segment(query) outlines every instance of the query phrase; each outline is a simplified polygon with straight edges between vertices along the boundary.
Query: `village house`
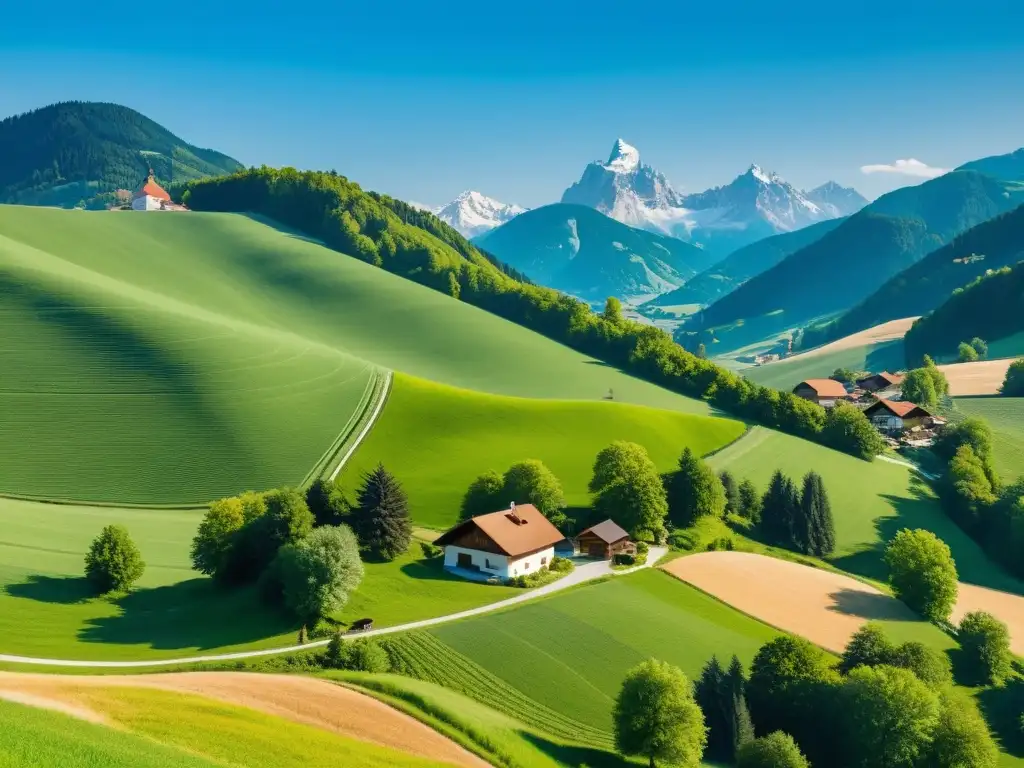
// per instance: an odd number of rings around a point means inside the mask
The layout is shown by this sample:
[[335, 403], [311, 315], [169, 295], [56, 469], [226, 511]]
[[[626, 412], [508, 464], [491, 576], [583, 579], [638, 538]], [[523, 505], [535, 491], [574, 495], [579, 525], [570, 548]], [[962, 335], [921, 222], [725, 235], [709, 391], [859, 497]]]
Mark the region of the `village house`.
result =
[[902, 383], [905, 377], [901, 375], [888, 373], [887, 371], [882, 371], [881, 373], [873, 374], [856, 381], [857, 387], [871, 393], [883, 391], [898, 388]]
[[793, 393], [799, 397], [819, 404], [826, 408], [833, 407], [838, 400], [847, 400], [848, 396], [846, 388], [842, 383], [831, 379], [810, 379], [801, 382], [793, 389]]
[[932, 414], [922, 407], [908, 401], [892, 401], [884, 399], [879, 399], [863, 411], [877, 429], [887, 432], [900, 432], [932, 424]]
[[626, 553], [631, 554], [636, 554], [636, 544], [631, 541], [628, 533], [612, 520], [608, 519], [581, 532], [577, 537], [577, 543], [580, 553], [592, 558], [605, 559], [611, 559], [614, 555]]
[[517, 505], [513, 503], [509, 509], [478, 516], [462, 522], [442, 535], [433, 543], [444, 548], [444, 565], [447, 570], [476, 572], [503, 580], [531, 574], [546, 569], [553, 559], [555, 545], [563, 541], [564, 535], [531, 504]]
[[135, 193], [132, 199], [132, 211], [157, 211], [186, 210], [183, 206], [175, 204], [171, 201], [170, 195], [155, 181], [153, 170], [150, 169], [148, 178]]

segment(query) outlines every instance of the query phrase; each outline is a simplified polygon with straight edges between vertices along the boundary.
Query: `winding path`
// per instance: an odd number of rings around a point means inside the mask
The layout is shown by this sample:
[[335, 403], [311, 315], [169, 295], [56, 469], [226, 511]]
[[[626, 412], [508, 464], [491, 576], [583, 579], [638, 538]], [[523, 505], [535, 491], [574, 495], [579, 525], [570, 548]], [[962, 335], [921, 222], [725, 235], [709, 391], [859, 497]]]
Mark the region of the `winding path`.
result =
[[[622, 575], [653, 566], [667, 553], [667, 547], [651, 547], [646, 564], [619, 571], [612, 570], [609, 561], [595, 561], [578, 565], [572, 573], [552, 583], [527, 591], [520, 595], [490, 604], [442, 616], [353, 634], [352, 639], [377, 636], [432, 626], [478, 615], [509, 607], [578, 585], [611, 575]], [[99, 661], [54, 659], [0, 654], [0, 663], [24, 664], [28, 665], [81, 668], [149, 668], [244, 659], [293, 652], [326, 646], [331, 639], [323, 639], [300, 645], [231, 653], [154, 660], [132, 661]]]

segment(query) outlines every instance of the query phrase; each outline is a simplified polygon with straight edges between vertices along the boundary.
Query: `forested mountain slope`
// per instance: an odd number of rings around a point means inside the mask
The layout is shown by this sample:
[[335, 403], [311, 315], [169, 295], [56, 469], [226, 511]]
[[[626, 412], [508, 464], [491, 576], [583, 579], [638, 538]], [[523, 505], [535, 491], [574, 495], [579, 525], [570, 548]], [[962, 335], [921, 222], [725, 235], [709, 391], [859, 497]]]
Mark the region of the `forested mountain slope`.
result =
[[160, 125], [136, 111], [116, 104], [85, 102], [63, 102], [0, 121], [0, 203], [11, 203], [73, 207], [82, 203], [86, 207], [101, 208], [115, 199], [113, 192], [118, 189], [136, 190], [152, 167], [158, 181], [165, 186], [202, 177], [233, 172], [242, 166], [239, 162], [219, 152], [192, 146]]
[[671, 306], [687, 304], [708, 304], [736, 289], [740, 285], [756, 275], [773, 267], [788, 256], [818, 240], [842, 224], [847, 219], [840, 218], [823, 221], [795, 231], [774, 235], [741, 248], [686, 282], [682, 287], [653, 299], [650, 304], [658, 306]]
[[473, 241], [536, 282], [579, 297], [590, 302], [602, 302], [609, 296], [628, 298], [663, 293], [677, 287], [712, 262], [712, 257], [704, 250], [679, 239], [629, 226], [586, 206], [559, 203], [523, 213]]
[[807, 329], [804, 335], [804, 346], [814, 346], [823, 341], [840, 338], [894, 318], [922, 315], [941, 305], [955, 291], [989, 271], [1012, 265], [1024, 259], [1024, 204], [1010, 211], [978, 225], [955, 237], [946, 245], [934, 251], [890, 279], [868, 298], [832, 323]]
[[[778, 265], [752, 279], [705, 310], [701, 327], [706, 329], [782, 310], [787, 324], [795, 324], [852, 307], [892, 277], [965, 230], [1014, 207], [1024, 195], [1007, 184], [973, 171], [955, 171], [915, 187], [900, 189], [885, 195], [820, 239], [783, 260]], [[897, 316], [907, 316], [907, 310], [901, 307]]]
[[1002, 155], [992, 156], [969, 162], [961, 166], [958, 170], [974, 170], [1002, 180], [1024, 182], [1024, 147], [1013, 152]]

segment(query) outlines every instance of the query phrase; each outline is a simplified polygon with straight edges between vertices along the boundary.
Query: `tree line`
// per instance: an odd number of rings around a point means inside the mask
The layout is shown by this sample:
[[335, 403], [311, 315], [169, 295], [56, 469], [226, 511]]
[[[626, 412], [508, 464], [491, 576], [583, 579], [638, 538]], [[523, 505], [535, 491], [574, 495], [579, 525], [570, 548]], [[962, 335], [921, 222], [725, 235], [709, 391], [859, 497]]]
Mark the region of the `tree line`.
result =
[[726, 412], [869, 460], [882, 449], [881, 439], [860, 410], [849, 405], [828, 410], [789, 393], [760, 386], [682, 349], [664, 330], [625, 319], [611, 301], [605, 313], [595, 313], [581, 301], [525, 281], [435, 217], [386, 196], [369, 194], [339, 174], [261, 167], [217, 178], [193, 181], [174, 191], [174, 196], [195, 210], [224, 211], [250, 211], [263, 214], [325, 242], [328, 246], [486, 310], [683, 395], [703, 399]]

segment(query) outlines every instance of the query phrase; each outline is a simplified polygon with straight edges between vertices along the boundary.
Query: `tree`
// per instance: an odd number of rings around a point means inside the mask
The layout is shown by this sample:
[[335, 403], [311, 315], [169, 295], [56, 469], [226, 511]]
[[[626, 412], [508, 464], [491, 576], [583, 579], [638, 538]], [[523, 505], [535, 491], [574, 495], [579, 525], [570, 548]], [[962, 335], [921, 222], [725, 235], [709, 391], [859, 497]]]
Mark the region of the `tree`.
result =
[[689, 526], [699, 519], [708, 516], [719, 517], [723, 515], [726, 503], [725, 491], [721, 482], [709, 465], [696, 456], [690, 448], [686, 446], [678, 461], [678, 467], [669, 484], [668, 495], [669, 515], [674, 524], [679, 527]]
[[565, 504], [564, 495], [560, 483], [553, 473], [539, 460], [531, 459], [514, 464], [505, 472], [502, 492], [509, 501], [532, 504], [550, 521], [557, 527], [563, 525], [567, 519], [563, 511]]
[[835, 528], [829, 499], [822, 477], [815, 472], [810, 472], [805, 476], [801, 497], [799, 518], [802, 522], [803, 540], [799, 542], [804, 553], [822, 556], [831, 554], [835, 548]]
[[965, 672], [976, 684], [989, 685], [999, 685], [1008, 677], [1012, 669], [1013, 657], [1010, 648], [1010, 637], [1007, 625], [987, 612], [978, 611], [966, 614], [962, 620], [957, 631], [957, 637], [963, 652]]
[[266, 512], [261, 519], [265, 524], [263, 531], [274, 545], [274, 555], [281, 546], [295, 543], [309, 535], [313, 528], [314, 518], [307, 505], [304, 496], [294, 488], [286, 487], [271, 492], [265, 496]]
[[706, 345], [703, 343], [699, 343], [697, 349], [696, 353], [695, 353], [698, 358], [704, 359], [707, 357], [706, 350]]
[[739, 484], [739, 512], [740, 516], [749, 520], [756, 524], [760, 523], [762, 510], [761, 505], [761, 497], [752, 481], [745, 479]]
[[856, 378], [856, 374], [849, 368], [840, 367], [840, 368], [835, 369], [830, 378], [843, 383], [853, 383]]
[[244, 509], [239, 497], [229, 497], [212, 502], [197, 530], [190, 549], [193, 569], [219, 580], [226, 580], [229, 575], [229, 563], [237, 532], [241, 529], [244, 523]]
[[765, 736], [746, 743], [738, 751], [736, 764], [738, 768], [810, 768], [810, 765], [791, 736], [781, 731], [776, 731]]
[[596, 512], [614, 518], [637, 539], [651, 534], [657, 541], [664, 537], [665, 529], [664, 522], [668, 512], [667, 496], [659, 473], [643, 447], [634, 443], [617, 441], [600, 451], [595, 461], [593, 475], [589, 485], [590, 492], [595, 495], [593, 506]]
[[730, 723], [725, 700], [728, 690], [726, 674], [715, 655], [705, 665], [694, 687], [694, 699], [702, 711], [707, 731], [706, 755], [709, 760], [724, 761], [730, 759], [731, 755]]
[[940, 696], [940, 712], [926, 764], [928, 768], [995, 768], [999, 761], [999, 751], [983, 718], [974, 704], [963, 697], [950, 692], [942, 692]]
[[616, 325], [621, 324], [623, 320], [622, 311], [622, 306], [620, 300], [614, 297], [608, 297], [605, 306], [602, 317], [606, 321]]
[[979, 359], [985, 359], [988, 354], [988, 344], [982, 338], [975, 336], [969, 343], [970, 345], [976, 353]]
[[275, 564], [286, 606], [301, 620], [312, 621], [339, 611], [362, 580], [364, 570], [359, 555], [358, 543], [350, 528], [343, 526], [320, 526], [307, 537], [294, 544], [288, 544], [279, 551]]
[[726, 681], [729, 696], [728, 705], [729, 716], [730, 758], [735, 758], [741, 746], [754, 739], [754, 728], [747, 704], [745, 695], [746, 681], [742, 664], [737, 656], [733, 655], [726, 677]]
[[875, 622], [867, 622], [853, 635], [845, 648], [839, 664], [839, 671], [845, 674], [860, 666], [875, 666], [892, 663], [895, 648], [885, 635], [881, 625]]
[[354, 641], [347, 641], [343, 632], [339, 630], [328, 645], [325, 660], [328, 666], [339, 669], [372, 673], [385, 673], [391, 670], [391, 662], [387, 653], [373, 638], [361, 638]]
[[914, 530], [903, 529], [896, 534], [887, 547], [884, 558], [890, 570], [889, 580], [895, 595], [915, 611], [929, 620], [939, 622], [948, 619], [956, 599], [958, 587], [958, 575], [949, 547], [931, 532], [922, 529]]
[[462, 501], [460, 509], [460, 520], [465, 520], [502, 509], [509, 503], [509, 499], [503, 498], [502, 493], [504, 486], [504, 480], [501, 474], [493, 470], [489, 470], [477, 477], [469, 487]]
[[1013, 362], [1008, 369], [1002, 386], [1000, 391], [1003, 396], [1012, 397], [1024, 397], [1024, 357]]
[[314, 518], [314, 526], [339, 525], [344, 521], [350, 510], [350, 506], [341, 490], [333, 483], [321, 478], [313, 482], [306, 493], [306, 503]]
[[104, 594], [114, 591], [126, 591], [144, 574], [145, 564], [127, 529], [120, 525], [107, 525], [92, 542], [85, 559], [85, 576], [98, 594]]
[[987, 467], [991, 464], [993, 450], [992, 433], [991, 428], [985, 420], [977, 417], [970, 417], [949, 425], [941, 433], [934, 446], [934, 452], [947, 462], [955, 456], [958, 449], [964, 445], [969, 445], [974, 453], [978, 456]]
[[939, 696], [915, 677], [910, 671], [884, 665], [875, 667], [858, 667], [849, 673], [840, 690], [840, 705], [844, 714], [846, 737], [846, 751], [853, 765], [865, 768], [912, 768], [929, 750], [933, 734], [939, 723]]
[[411, 541], [412, 526], [409, 514], [407, 497], [399, 482], [381, 463], [374, 470], [364, 476], [351, 517], [354, 531], [363, 550], [375, 558], [390, 561], [406, 551]]
[[800, 502], [794, 483], [779, 470], [774, 473], [762, 501], [760, 530], [766, 542], [785, 547], [793, 547], [795, 542], [795, 529]]
[[739, 492], [739, 488], [733, 475], [724, 469], [719, 476], [725, 495], [725, 513], [730, 514], [739, 515], [741, 511], [741, 501]]
[[976, 530], [981, 523], [987, 507], [995, 503], [997, 498], [986, 465], [974, 452], [968, 443], [959, 447], [949, 465], [945, 480], [946, 496], [952, 513], [961, 525], [970, 530]]
[[908, 371], [901, 386], [902, 395], [904, 399], [925, 407], [934, 407], [938, 404], [939, 396], [936, 391], [934, 377], [924, 368]]
[[961, 342], [958, 347], [958, 363], [964, 363], [975, 362], [979, 360], [979, 355], [974, 347], [966, 342]]
[[946, 397], [949, 393], [949, 387], [948, 380], [935, 363], [933, 359], [925, 354], [923, 361], [923, 369], [932, 380], [934, 390], [938, 398]]
[[651, 659], [630, 670], [624, 680], [614, 708], [615, 741], [617, 750], [624, 755], [648, 758], [650, 768], [655, 768], [658, 761], [684, 767], [695, 767], [700, 764], [707, 738], [703, 714], [693, 698], [690, 683], [679, 669], [666, 663]]
[[850, 403], [838, 402], [827, 412], [821, 434], [821, 440], [825, 445], [869, 461], [884, 449], [884, 444], [878, 432], [860, 409]]
[[916, 641], [907, 641], [896, 648], [893, 652], [890, 664], [911, 671], [920, 680], [933, 689], [938, 690], [942, 689], [952, 682], [952, 673], [950, 660], [946, 653]]

